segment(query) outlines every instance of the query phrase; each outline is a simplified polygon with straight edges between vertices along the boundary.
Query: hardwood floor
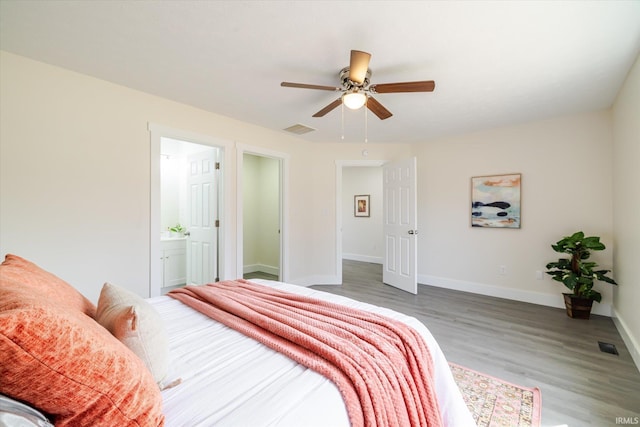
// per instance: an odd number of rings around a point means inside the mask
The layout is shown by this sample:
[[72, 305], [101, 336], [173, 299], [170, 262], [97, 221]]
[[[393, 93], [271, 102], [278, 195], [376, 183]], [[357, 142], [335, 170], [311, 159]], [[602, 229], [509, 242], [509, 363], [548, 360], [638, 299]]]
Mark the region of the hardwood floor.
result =
[[[590, 320], [577, 320], [567, 317], [564, 310], [424, 285], [420, 285], [416, 296], [382, 284], [382, 265], [344, 260], [343, 265], [343, 286], [316, 285], [312, 288], [345, 296], [392, 309], [416, 317], [428, 327], [439, 343], [448, 360], [520, 385], [540, 387], [542, 395], [542, 426], [609, 426], [640, 423], [640, 374], [611, 319], [607, 317], [592, 315]], [[598, 341], [614, 344], [619, 352], [618, 356], [599, 351]]]

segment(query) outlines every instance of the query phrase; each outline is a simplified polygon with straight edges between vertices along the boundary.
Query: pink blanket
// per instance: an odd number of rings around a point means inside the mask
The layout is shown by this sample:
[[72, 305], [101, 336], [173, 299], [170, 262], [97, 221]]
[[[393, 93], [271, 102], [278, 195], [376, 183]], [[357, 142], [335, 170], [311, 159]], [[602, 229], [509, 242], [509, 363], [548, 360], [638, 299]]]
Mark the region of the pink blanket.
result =
[[189, 286], [172, 291], [168, 295], [287, 356], [299, 363], [325, 376], [334, 382], [342, 394], [352, 426], [442, 426], [433, 383], [433, 366], [429, 351], [423, 339], [414, 329], [403, 323], [384, 316], [309, 297], [286, 292], [242, 280], [198, 286]]

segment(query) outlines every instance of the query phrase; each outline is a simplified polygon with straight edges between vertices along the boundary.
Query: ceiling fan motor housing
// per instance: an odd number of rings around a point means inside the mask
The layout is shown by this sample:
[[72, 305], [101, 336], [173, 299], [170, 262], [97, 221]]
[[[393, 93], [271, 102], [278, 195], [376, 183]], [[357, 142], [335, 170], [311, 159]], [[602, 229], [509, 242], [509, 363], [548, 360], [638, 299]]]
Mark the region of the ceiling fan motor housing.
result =
[[350, 67], [345, 67], [340, 71], [339, 75], [341, 84], [346, 91], [349, 91], [355, 89], [364, 89], [370, 84], [371, 70], [367, 69], [366, 75], [364, 79], [362, 85], [349, 79]]

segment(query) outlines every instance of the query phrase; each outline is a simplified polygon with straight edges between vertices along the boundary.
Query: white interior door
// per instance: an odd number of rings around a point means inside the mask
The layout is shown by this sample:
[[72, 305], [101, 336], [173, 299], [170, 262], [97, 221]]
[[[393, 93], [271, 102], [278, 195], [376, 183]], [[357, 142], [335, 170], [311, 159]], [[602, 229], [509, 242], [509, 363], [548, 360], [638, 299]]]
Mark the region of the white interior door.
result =
[[417, 295], [417, 228], [416, 219], [417, 215], [416, 200], [416, 157], [403, 160], [383, 165], [383, 226], [385, 250], [383, 269], [383, 282], [387, 284]]
[[217, 150], [211, 149], [203, 152], [189, 155], [187, 159], [187, 230], [189, 234], [187, 238], [187, 283], [197, 285], [216, 282], [217, 274], [217, 232], [216, 221], [218, 217], [217, 208], [217, 196], [216, 173]]

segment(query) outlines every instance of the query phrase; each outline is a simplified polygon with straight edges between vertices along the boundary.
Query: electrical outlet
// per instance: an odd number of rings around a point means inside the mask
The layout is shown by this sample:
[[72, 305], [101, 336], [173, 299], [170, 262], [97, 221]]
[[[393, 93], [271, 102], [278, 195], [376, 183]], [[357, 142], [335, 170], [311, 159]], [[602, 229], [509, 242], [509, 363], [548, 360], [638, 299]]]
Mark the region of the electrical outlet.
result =
[[542, 271], [536, 271], [535, 276], [537, 281], [538, 280], [543, 280], [543, 276], [544, 278]]
[[507, 267], [505, 265], [501, 265], [500, 267], [499, 265], [499, 271], [500, 275], [507, 275]]

